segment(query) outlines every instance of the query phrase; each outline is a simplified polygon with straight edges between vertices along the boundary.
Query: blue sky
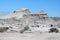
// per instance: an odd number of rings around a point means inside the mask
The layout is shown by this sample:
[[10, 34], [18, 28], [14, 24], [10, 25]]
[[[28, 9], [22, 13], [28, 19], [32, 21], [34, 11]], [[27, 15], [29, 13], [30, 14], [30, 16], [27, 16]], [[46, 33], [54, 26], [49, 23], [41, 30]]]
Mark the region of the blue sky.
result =
[[[3, 12], [14, 12], [12, 11], [17, 10], [23, 8], [29, 8], [31, 12], [38, 12], [42, 10], [45, 10], [51, 18], [51, 16], [54, 17], [60, 17], [60, 0], [0, 0], [0, 12], [2, 11]], [[3, 14], [5, 13], [0, 13], [0, 14], [0, 15], [4, 15], [9, 14], [7, 13]]]

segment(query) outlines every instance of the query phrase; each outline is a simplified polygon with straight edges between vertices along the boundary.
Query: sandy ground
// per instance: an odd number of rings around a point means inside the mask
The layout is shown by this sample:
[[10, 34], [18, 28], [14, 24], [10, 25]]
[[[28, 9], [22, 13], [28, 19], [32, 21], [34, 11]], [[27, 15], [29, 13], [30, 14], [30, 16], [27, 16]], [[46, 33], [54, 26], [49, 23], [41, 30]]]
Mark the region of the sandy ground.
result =
[[35, 32], [37, 33], [22, 33], [24, 34], [18, 33], [0, 33], [0, 40], [60, 40], [60, 33], [39, 33]]

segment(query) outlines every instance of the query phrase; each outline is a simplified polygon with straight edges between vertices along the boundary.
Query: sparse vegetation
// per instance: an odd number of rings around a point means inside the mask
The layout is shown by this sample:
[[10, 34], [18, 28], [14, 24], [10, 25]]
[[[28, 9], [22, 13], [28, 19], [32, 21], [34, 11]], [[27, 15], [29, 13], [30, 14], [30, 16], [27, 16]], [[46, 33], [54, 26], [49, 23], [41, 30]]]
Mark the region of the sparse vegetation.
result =
[[22, 33], [27, 30], [29, 29], [28, 24], [27, 26], [23, 28], [20, 32], [21, 33]]
[[60, 31], [56, 28], [51, 28], [49, 32], [52, 33], [50, 32], [54, 32], [58, 33]]
[[0, 32], [3, 32], [8, 30], [10, 28], [6, 27], [0, 27]]

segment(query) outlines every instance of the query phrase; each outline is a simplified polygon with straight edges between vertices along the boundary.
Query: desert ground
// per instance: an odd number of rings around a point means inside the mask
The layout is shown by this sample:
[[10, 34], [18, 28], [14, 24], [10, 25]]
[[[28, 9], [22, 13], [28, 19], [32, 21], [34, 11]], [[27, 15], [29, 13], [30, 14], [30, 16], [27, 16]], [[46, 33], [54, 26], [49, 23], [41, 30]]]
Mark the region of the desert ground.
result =
[[21, 33], [23, 34], [19, 33], [14, 32], [16, 33], [9, 33], [3, 32], [5, 33], [0, 33], [0, 40], [60, 40], [60, 33], [41, 33], [37, 32], [33, 33]]

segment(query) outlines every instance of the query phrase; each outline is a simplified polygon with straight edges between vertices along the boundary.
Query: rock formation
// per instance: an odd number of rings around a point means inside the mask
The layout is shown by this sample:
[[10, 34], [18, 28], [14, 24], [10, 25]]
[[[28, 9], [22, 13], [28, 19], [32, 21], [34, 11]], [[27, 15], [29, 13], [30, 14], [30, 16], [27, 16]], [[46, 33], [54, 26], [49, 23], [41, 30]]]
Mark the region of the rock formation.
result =
[[[53, 25], [53, 27], [59, 27], [60, 24], [60, 19], [58, 18], [58, 19], [54, 18], [53, 17], [51, 18], [51, 17], [48, 17], [47, 13], [42, 10], [41, 12], [33, 13], [29, 11], [29, 9], [26, 8], [23, 8], [19, 10], [14, 11], [13, 13], [10, 14], [5, 16], [0, 17], [0, 27], [12, 27], [12, 29], [14, 29], [14, 30], [17, 29], [17, 31], [24, 27], [27, 25], [30, 27], [31, 30], [33, 30], [34, 28], [38, 28], [37, 30], [39, 29], [39, 30], [44, 27], [50, 28], [52, 24]], [[37, 25], [38, 25], [38, 26]], [[40, 28], [40, 29], [39, 29]]]

